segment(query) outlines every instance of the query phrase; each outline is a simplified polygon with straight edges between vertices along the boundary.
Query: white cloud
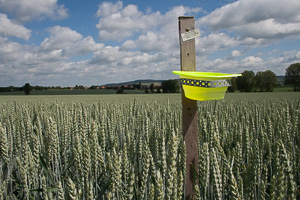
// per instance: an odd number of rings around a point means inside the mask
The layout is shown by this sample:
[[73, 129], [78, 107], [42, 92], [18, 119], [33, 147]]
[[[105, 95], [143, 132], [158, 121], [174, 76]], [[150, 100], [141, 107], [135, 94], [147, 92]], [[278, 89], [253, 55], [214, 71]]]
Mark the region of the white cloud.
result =
[[120, 51], [120, 48], [118, 47], [106, 46], [106, 47], [100, 50], [95, 52], [93, 57], [90, 62], [90, 64], [109, 65], [113, 67], [115, 67], [122, 63], [122, 60], [129, 57], [134, 57], [138, 55], [138, 53], [134, 51]]
[[193, 13], [202, 12], [202, 8], [190, 8], [182, 6], [174, 7], [164, 14], [157, 12], [151, 12], [149, 9], [146, 14], [138, 10], [138, 7], [134, 5], [123, 6], [121, 2], [114, 4], [106, 2], [100, 5], [97, 14], [100, 19], [97, 27], [99, 30], [99, 39], [104, 40], [124, 41], [120, 46], [108, 46], [94, 53], [93, 58], [89, 61], [89, 66], [97, 65], [100, 66], [109, 66], [107, 76], [112, 77], [118, 74], [122, 78], [128, 80], [152, 76], [155, 74], [155, 78], [168, 77], [172, 77], [171, 71], [179, 67], [179, 49], [178, 26], [178, 16], [182, 16]]
[[235, 60], [228, 60], [219, 58], [212, 61], [207, 61], [206, 71], [220, 72], [235, 73], [239, 73], [241, 72], [240, 69], [237, 69], [241, 66], [240, 65], [239, 61]]
[[4, 11], [11, 14], [12, 15], [20, 22], [27, 22], [36, 19], [41, 19], [45, 17], [48, 17], [52, 19], [62, 19], [67, 17], [68, 16], [67, 9], [62, 5], [57, 4], [57, 0], [26, 0], [22, 1], [18, 0], [1, 0], [0, 3], [0, 8]]
[[146, 28], [140, 35], [136, 41], [136, 45], [138, 46], [138, 49], [144, 52], [157, 52], [170, 51], [174, 51], [178, 50], [179, 45], [178, 30], [178, 16], [183, 16], [188, 14], [186, 13], [195, 13], [203, 11], [201, 8], [191, 8], [182, 6], [174, 7], [166, 13], [159, 16], [159, 20], [155, 22], [151, 22], [156, 26], [154, 28], [149, 27], [146, 32]]
[[[243, 51], [247, 51], [250, 49], [265, 47], [286, 38], [299, 39], [300, 31], [300, 15], [299, 11], [300, 7], [298, 0], [289, 0], [285, 1], [277, 0], [239, 0], [226, 5], [197, 20], [196, 24], [200, 26], [201, 30], [203, 36], [196, 40], [197, 53], [200, 55], [211, 55], [217, 52], [229, 50], [238, 47], [245, 47]], [[239, 57], [232, 54], [227, 56], [227, 59], [233, 59]]]
[[48, 29], [51, 34], [50, 37], [46, 38], [41, 44], [40, 48], [44, 51], [62, 50], [62, 55], [67, 56], [83, 55], [88, 53], [91, 52], [96, 51], [104, 47], [104, 44], [100, 44], [95, 42], [91, 36], [89, 36], [85, 38], [79, 33], [73, 30], [68, 27], [55, 26]]
[[250, 47], [254, 48], [268, 45], [270, 42], [271, 41], [266, 39], [260, 38], [256, 39], [252, 37], [248, 37], [244, 38], [237, 38], [239, 45]]
[[121, 45], [120, 49], [124, 51], [129, 50], [135, 50], [133, 49], [137, 48], [137, 46], [136, 41], [131, 40], [127, 40]]
[[1, 76], [0, 85], [5, 85], [12, 81], [14, 82], [8, 85], [22, 85], [26, 82], [30, 82], [31, 84], [58, 85], [69, 85], [74, 83], [81, 79], [85, 80], [89, 80], [87, 77], [81, 78], [82, 74], [87, 73], [94, 73], [88, 71], [88, 67], [87, 60], [79, 62], [69, 61], [71, 59], [79, 55], [84, 55], [98, 51], [104, 48], [104, 44], [96, 43], [91, 36], [85, 37], [68, 27], [55, 26], [49, 29], [50, 36], [43, 41], [39, 46], [22, 45], [7, 38], [0, 37], [0, 64]]
[[287, 68], [290, 64], [295, 63], [299, 63], [300, 61], [300, 51], [296, 50], [289, 50], [291, 51], [286, 51], [281, 54], [280, 56], [276, 56], [276, 57], [271, 55], [271, 56], [267, 58], [268, 67], [276, 67], [278, 70]]
[[98, 23], [96, 26], [99, 30], [98, 34], [100, 40], [108, 40], [121, 41], [129, 38], [137, 33], [142, 34], [149, 31], [157, 31], [158, 29], [162, 32], [169, 32], [175, 31], [177, 37], [177, 18], [188, 13], [197, 13], [203, 10], [200, 8], [191, 8], [180, 6], [172, 8], [171, 10], [164, 15], [159, 12], [149, 12], [148, 10], [147, 14], [142, 13], [144, 12], [139, 11], [137, 6], [131, 4], [124, 7], [122, 2], [119, 1], [114, 4], [109, 2], [105, 2], [100, 4], [96, 15], [100, 18]]
[[119, 12], [123, 7], [123, 3], [120, 1], [119, 1], [114, 4], [110, 2], [104, 2], [98, 6], [98, 9], [96, 15], [99, 17], [104, 17], [112, 15], [114, 15], [114, 14]]
[[273, 19], [269, 19], [255, 23], [248, 24], [239, 26], [234, 28], [236, 30], [243, 33], [243, 34], [256, 39], [262, 38], [269, 39], [275, 39], [287, 37], [291, 35], [299, 35], [300, 33], [300, 21], [299, 19], [299, 23], [290, 23], [284, 24], [278, 23]]
[[15, 63], [21, 58], [25, 55], [27, 54], [23, 46], [16, 42], [13, 42], [9, 40], [6, 38], [0, 37], [0, 63], [4, 64]]
[[119, 10], [119, 12], [111, 14], [111, 15], [100, 18], [99, 22], [96, 27], [99, 29], [99, 38], [102, 40], [115, 40], [120, 41], [130, 37], [136, 33], [143, 30], [147, 30], [157, 25], [156, 22], [158, 21], [160, 14], [159, 12], [148, 15], [143, 15], [142, 12], [138, 11], [136, 6], [132, 5], [127, 5], [123, 10]]
[[122, 41], [121, 46], [108, 46], [94, 53], [93, 57], [89, 63], [90, 66], [95, 65], [102, 66], [109, 65], [108, 71], [110, 71], [107, 76], [112, 77], [118, 74], [122, 78], [128, 80], [152, 76], [155, 74], [155, 78], [168, 77], [172, 77], [171, 71], [179, 67], [179, 49], [178, 26], [178, 16], [182, 16], [194, 13], [201, 12], [202, 8], [190, 8], [182, 6], [174, 7], [164, 14], [159, 12], [153, 12], [148, 9], [146, 13], [139, 11], [137, 6], [133, 5], [127, 5], [124, 8], [122, 2], [112, 3], [105, 2], [100, 5], [97, 14], [100, 22], [96, 25], [99, 30], [99, 40], [105, 40]]
[[0, 35], [7, 36], [12, 36], [27, 40], [30, 38], [31, 34], [31, 30], [28, 29], [21, 25], [15, 23], [9, 19], [8, 20], [7, 15], [3, 14], [0, 13]]
[[[30, 45], [31, 41], [22, 44], [11, 40], [10, 36], [26, 39], [30, 37], [30, 31], [5, 15], [0, 15], [0, 86], [7, 85], [22, 85], [27, 82], [31, 84], [71, 86], [77, 84], [90, 85], [133, 80], [147, 78], [160, 79], [179, 78], [172, 74], [172, 70], [179, 70], [180, 57], [178, 31], [178, 17], [195, 13], [202, 12], [202, 8], [190, 8], [182, 6], [173, 7], [166, 13], [154, 12], [148, 9], [146, 13], [141, 12], [136, 5], [129, 5], [123, 6], [123, 2], [119, 1], [115, 3], [105, 2], [99, 5], [96, 15], [99, 19], [97, 26], [100, 40], [114, 40], [106, 44], [96, 42], [92, 36], [84, 36], [79, 32], [68, 27], [58, 26], [47, 28], [49, 35], [40, 44]], [[202, 36], [196, 40], [197, 65], [201, 71], [209, 71], [233, 73], [239, 73], [245, 70], [261, 71], [269, 69], [280, 75], [284, 74], [285, 68], [295, 62], [300, 62], [300, 52], [296, 50], [290, 50], [283, 53], [275, 52], [268, 52], [268, 48], [263, 48], [272, 42], [288, 36], [293, 36], [297, 38], [299, 17], [291, 7], [282, 4], [284, 13], [279, 13], [278, 9], [270, 10], [270, 0], [252, 0], [261, 6], [265, 6], [269, 8], [263, 8], [253, 5], [251, 1], [241, 0], [235, 3], [229, 4], [198, 20], [201, 30]], [[38, 13], [28, 15], [25, 21], [47, 17], [54, 17], [41, 9]], [[56, 1], [52, 0], [46, 3], [48, 8], [59, 16], [64, 14], [57, 14], [59, 6]], [[3, 9], [3, 2], [9, 6], [8, 0], [0, 0], [0, 9]], [[210, 29], [204, 29], [202, 25], [207, 25]], [[22, 1], [21, 6], [28, 8], [23, 5], [26, 1]], [[260, 54], [254, 48], [259, 48]], [[288, 0], [290, 4], [295, 1]], [[63, 12], [67, 9], [59, 9]], [[26, 3], [31, 4], [31, 0]], [[25, 12], [20, 14], [25, 16]], [[42, 5], [38, 3], [38, 7]]]
[[231, 52], [231, 56], [234, 57], [238, 57], [242, 55], [242, 53], [240, 51], [236, 50], [235, 50]]
[[244, 55], [246, 52], [241, 52], [237, 50], [234, 50], [226, 56], [217, 58], [212, 60], [207, 57], [209, 56], [197, 56], [197, 63], [201, 63], [199, 65], [200, 68], [196, 70], [205, 71], [217, 72], [232, 73], [240, 73], [246, 70], [255, 71], [253, 72], [269, 70], [273, 71], [277, 75], [284, 75], [287, 67], [291, 64], [300, 62], [300, 50], [291, 50], [282, 52], [281, 54], [277, 51], [272, 51], [264, 53], [260, 52], [256, 54], [261, 56]]
[[256, 38], [265, 38], [269, 39], [278, 37], [283, 38], [292, 35], [299, 35], [300, 27], [300, 5], [298, 0], [288, 0], [284, 1], [280, 0], [240, 0], [222, 7], [214, 11], [208, 15], [198, 20], [199, 25], [208, 25], [209, 30], [218, 31], [224, 30], [237, 31], [235, 34], [245, 37]]
[[205, 55], [210, 54], [217, 51], [235, 47], [236, 46], [239, 44], [238, 40], [235, 39], [224, 33], [212, 33], [207, 36], [201, 37], [197, 40], [196, 41], [196, 48], [198, 53], [202, 55], [204, 54]]
[[[49, 35], [37, 46], [22, 45], [1, 37], [2, 44], [0, 48], [1, 53], [0, 58], [5, 57], [0, 63], [2, 70], [2, 63], [6, 63], [11, 80], [20, 85], [30, 81], [31, 84], [62, 85], [71, 85], [80, 84], [80, 81], [93, 84], [100, 84], [104, 81], [108, 82], [112, 82], [117, 79], [123, 81], [141, 78], [148, 78], [154, 75], [158, 79], [172, 76], [171, 72], [175, 67], [179, 68], [178, 20], [178, 16], [184, 15], [188, 12], [198, 11], [199, 9], [191, 9], [181, 6], [172, 8], [169, 12], [162, 14], [158, 12], [149, 12], [145, 14], [139, 11], [137, 6], [129, 5], [123, 8], [123, 4], [119, 2], [115, 4], [106, 3], [100, 4], [97, 16], [100, 18], [98, 26], [105, 27], [110, 39], [121, 38], [125, 35], [126, 39], [121, 46], [106, 46], [100, 43], [96, 43], [91, 36], [85, 37], [78, 32], [68, 27], [56, 26], [48, 28]], [[72, 60], [78, 56], [90, 54], [89, 53], [93, 55], [84, 56], [83, 60], [76, 62]], [[2, 85], [10, 79], [1, 79], [0, 85]], [[115, 33], [115, 37], [111, 37], [111, 33]], [[65, 82], [69, 79], [69, 83]]]
[[[159, 52], [175, 50], [172, 47], [175, 45], [173, 44], [178, 44], [178, 38], [167, 37], [169, 36], [164, 34], [159, 33], [151, 32], [153, 31], [148, 31], [147, 33], [140, 36], [136, 42], [136, 43], [141, 51], [146, 52]], [[177, 47], [178, 49], [178, 45], [176, 45]]]
[[264, 66], [264, 61], [259, 57], [250, 56], [245, 58], [240, 62], [242, 62], [244, 67], [249, 68], [253, 69], [252, 70], [257, 68], [258, 67]]
[[70, 47], [73, 43], [78, 41], [82, 39], [83, 37], [82, 35], [73, 30], [72, 30], [68, 27], [55, 26], [48, 29], [51, 34], [51, 36], [47, 38], [43, 41], [41, 45], [43, 49], [57, 49], [70, 48]]
[[96, 43], [93, 38], [94, 37], [88, 36], [82, 40], [79, 41], [74, 48], [76, 49], [75, 52], [76, 54], [80, 54], [83, 55], [88, 53], [97, 51], [104, 48], [105, 45], [102, 43]]
[[214, 11], [208, 15], [199, 20], [200, 25], [202, 23], [208, 25], [215, 30], [219, 30], [223, 29], [242, 25], [246, 24], [257, 23], [269, 19], [273, 19], [279, 23], [299, 22], [300, 12], [299, 14], [300, 5], [298, 0], [288, 0], [284, 1], [278, 0], [240, 0], [222, 7]]
[[215, 72], [234, 73], [241, 73], [246, 70], [255, 71], [253, 72], [269, 70], [273, 71], [277, 75], [284, 75], [287, 67], [291, 64], [300, 62], [300, 51], [293, 50], [284, 52], [280, 55], [275, 56], [273, 55], [264, 58], [252, 56], [248, 56], [244, 58], [240, 59], [233, 58], [230, 54], [231, 59], [228, 59], [228, 56], [224, 58], [218, 58], [210, 61], [207, 57], [198, 57], [197, 60], [200, 64], [201, 69], [196, 70]]

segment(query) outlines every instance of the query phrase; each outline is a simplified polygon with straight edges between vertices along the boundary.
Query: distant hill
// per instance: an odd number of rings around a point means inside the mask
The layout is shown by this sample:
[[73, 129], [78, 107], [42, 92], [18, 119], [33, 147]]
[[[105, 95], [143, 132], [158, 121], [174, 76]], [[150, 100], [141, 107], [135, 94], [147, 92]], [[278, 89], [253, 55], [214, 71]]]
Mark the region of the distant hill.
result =
[[[139, 84], [141, 82], [142, 85], [149, 85], [153, 83], [155, 85], [161, 85], [162, 82], [166, 80], [161, 80], [145, 79], [140, 79], [142, 80], [137, 80], [126, 82], [116, 83], [112, 83], [106, 84], [103, 86], [110, 87], [118, 87], [123, 85], [124, 86], [132, 85], [137, 84]], [[285, 76], [277, 76], [277, 80], [280, 85], [284, 85], [285, 80]]]
[[138, 80], [126, 82], [116, 83], [110, 83], [103, 86], [110, 87], [118, 87], [123, 85], [124, 86], [132, 85], [141, 83], [143, 85], [149, 85], [153, 83], [155, 85], [161, 85], [161, 82], [165, 81], [163, 80], [158, 80], [148, 79], [144, 79], [142, 80]]

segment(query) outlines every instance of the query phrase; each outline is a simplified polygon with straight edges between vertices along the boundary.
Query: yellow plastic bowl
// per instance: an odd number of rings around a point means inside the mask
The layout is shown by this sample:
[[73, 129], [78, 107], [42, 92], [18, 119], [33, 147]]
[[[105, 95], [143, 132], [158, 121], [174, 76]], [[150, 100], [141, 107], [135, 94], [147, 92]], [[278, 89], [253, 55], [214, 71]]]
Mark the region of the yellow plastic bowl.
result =
[[207, 72], [185, 71], [173, 71], [174, 74], [178, 74], [180, 77], [182, 86], [183, 86], [184, 93], [187, 98], [200, 101], [213, 100], [223, 99], [227, 90], [228, 86], [230, 86], [230, 82], [229, 81], [233, 77], [241, 76], [241, 74], [231, 74], [219, 73]]

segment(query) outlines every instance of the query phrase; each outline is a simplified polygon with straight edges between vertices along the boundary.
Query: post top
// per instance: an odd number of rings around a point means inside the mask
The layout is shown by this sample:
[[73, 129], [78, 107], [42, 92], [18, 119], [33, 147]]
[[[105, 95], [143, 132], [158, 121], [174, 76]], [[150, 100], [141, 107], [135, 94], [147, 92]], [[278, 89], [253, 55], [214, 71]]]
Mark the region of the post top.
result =
[[194, 18], [194, 16], [179, 16], [178, 19], [187, 18]]

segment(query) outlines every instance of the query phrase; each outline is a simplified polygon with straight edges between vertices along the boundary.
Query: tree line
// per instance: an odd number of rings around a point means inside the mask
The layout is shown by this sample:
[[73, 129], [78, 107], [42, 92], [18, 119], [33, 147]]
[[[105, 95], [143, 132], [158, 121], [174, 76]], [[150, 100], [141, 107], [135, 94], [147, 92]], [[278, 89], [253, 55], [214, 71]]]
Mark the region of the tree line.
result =
[[25, 94], [30, 94], [30, 91], [33, 90], [42, 90], [59, 89], [70, 89], [70, 87], [53, 86], [40, 86], [36, 85], [36, 86], [31, 85], [28, 83], [25, 84], [21, 87], [12, 86], [4, 87], [0, 87], [0, 92], [11, 92], [20, 91], [24, 91]]
[[[236, 78], [232, 78], [230, 87], [228, 87], [228, 92], [234, 92], [237, 90], [241, 92], [250, 92], [254, 90], [262, 92], [272, 92], [275, 87], [279, 85], [276, 74], [270, 70], [262, 71], [258, 71], [256, 74], [252, 71], [245, 70], [242, 74], [242, 76]], [[285, 85], [292, 85], [295, 91], [300, 91], [300, 63], [294, 63], [289, 66], [286, 70], [285, 77]], [[164, 93], [173, 92], [180, 92], [180, 82], [177, 80], [168, 80], [162, 82], [162, 88]]]
[[[234, 92], [237, 90], [241, 92], [250, 92], [254, 90], [262, 92], [263, 91], [272, 92], [277, 85], [278, 85], [277, 78], [276, 74], [270, 70], [262, 71], [258, 71], [256, 74], [252, 71], [245, 70], [242, 74], [242, 76], [236, 78], [232, 78], [230, 87], [228, 87], [228, 92]], [[295, 92], [296, 91], [300, 91], [300, 63], [294, 63], [289, 66], [286, 70], [285, 75], [285, 85], [292, 85]], [[20, 91], [24, 91], [25, 94], [29, 95], [31, 90], [36, 90], [59, 89], [70, 89], [70, 87], [64, 88], [59, 87], [61, 86], [54, 87], [32, 86], [27, 82], [24, 86], [20, 87], [8, 86], [10, 87], [0, 87], [0, 92]], [[172, 80], [168, 80], [162, 81], [160, 88], [156, 88], [157, 93], [163, 92], [164, 93], [175, 93], [180, 92], [180, 80], [176, 79]], [[141, 84], [134, 84], [133, 89], [142, 89]], [[152, 83], [149, 88], [151, 93], [154, 93], [154, 86]], [[73, 89], [82, 89], [85, 87], [76, 85]], [[91, 86], [90, 89], [95, 89], [97, 86]], [[146, 93], [149, 93], [148, 88], [146, 88]], [[125, 88], [121, 88], [122, 90], [122, 94]], [[116, 92], [119, 93], [119, 90]]]
[[[228, 90], [229, 92], [233, 92], [237, 89], [241, 92], [249, 92], [253, 91], [254, 88], [261, 92], [264, 91], [268, 92], [272, 92], [277, 85], [278, 85], [277, 78], [276, 74], [273, 72], [269, 70], [264, 71], [260, 71], [255, 74], [253, 71], [249, 71], [245, 70], [242, 74], [242, 76], [241, 77], [233, 78], [232, 81], [232, 85]], [[300, 91], [300, 63], [294, 63], [289, 66], [286, 70], [285, 77], [285, 85], [292, 85], [294, 89], [294, 91]]]
[[253, 91], [253, 88], [257, 88], [260, 92], [266, 91], [267, 92], [272, 92], [276, 85], [278, 85], [277, 78], [276, 74], [273, 72], [269, 70], [264, 71], [260, 71], [255, 74], [253, 71], [249, 71], [245, 70], [242, 74], [242, 76], [235, 78], [232, 79], [232, 85], [229, 89], [229, 92], [234, 92], [236, 88], [238, 91], [243, 92], [249, 92]]

